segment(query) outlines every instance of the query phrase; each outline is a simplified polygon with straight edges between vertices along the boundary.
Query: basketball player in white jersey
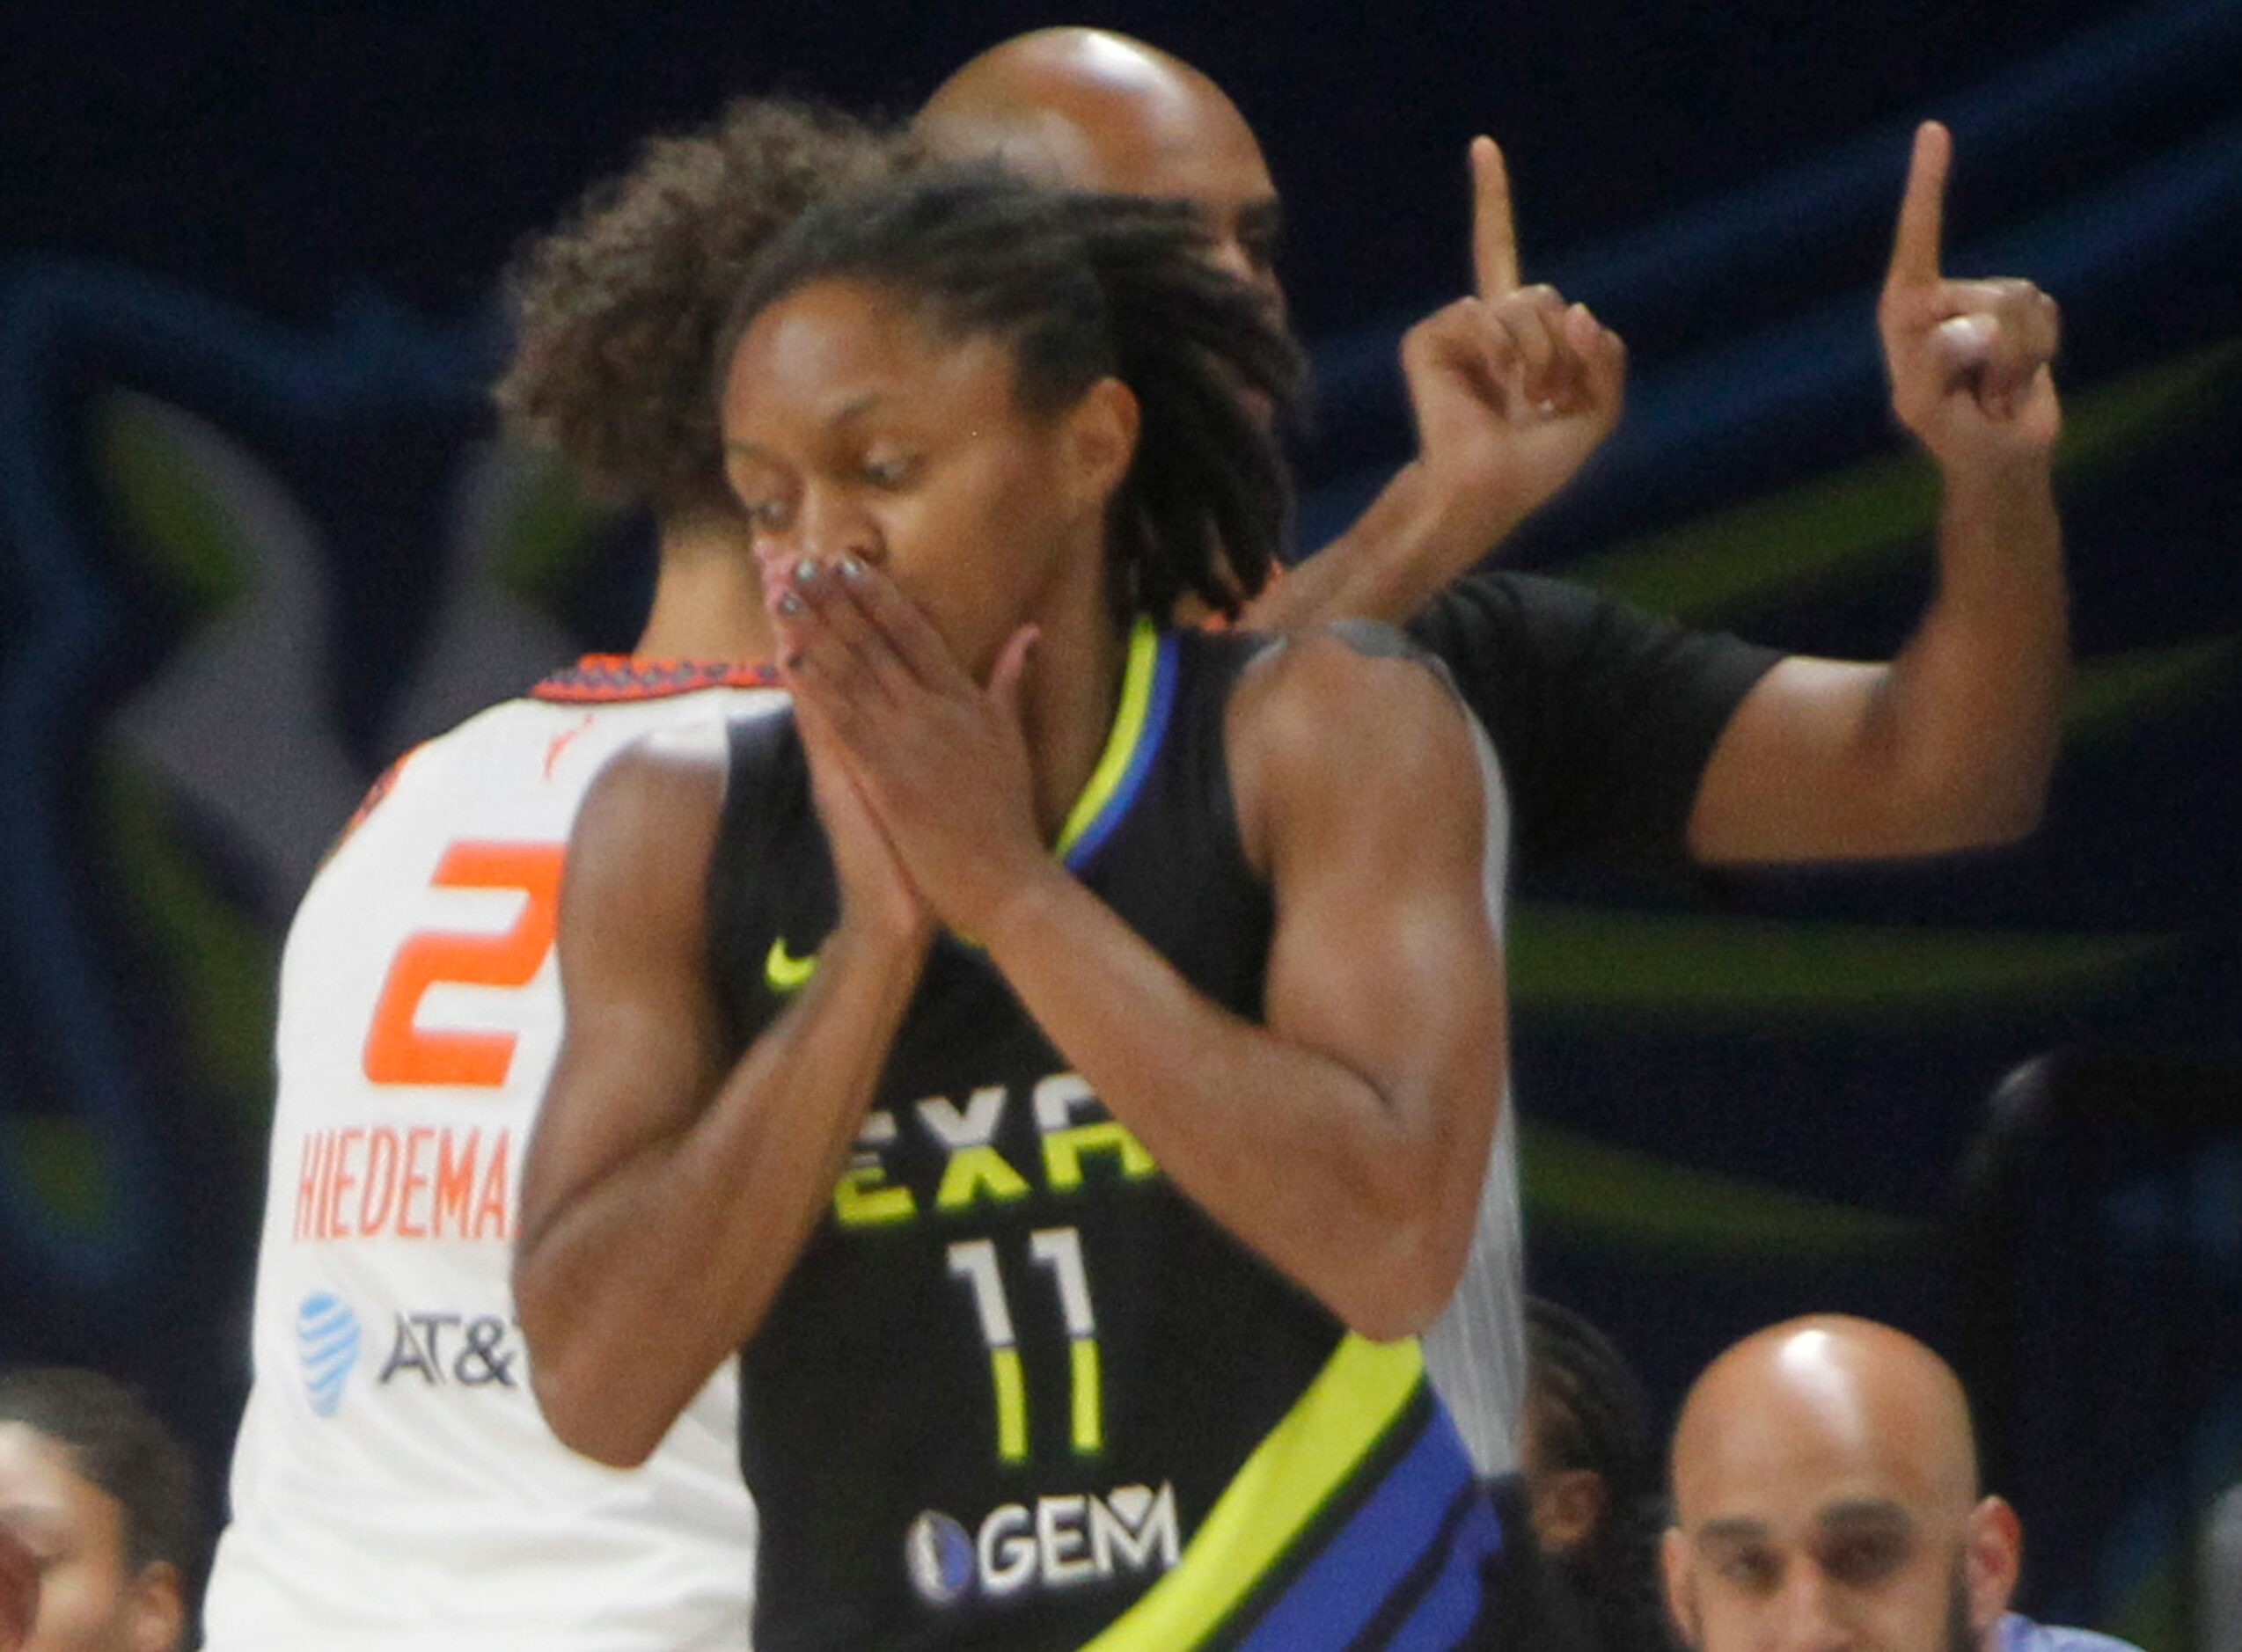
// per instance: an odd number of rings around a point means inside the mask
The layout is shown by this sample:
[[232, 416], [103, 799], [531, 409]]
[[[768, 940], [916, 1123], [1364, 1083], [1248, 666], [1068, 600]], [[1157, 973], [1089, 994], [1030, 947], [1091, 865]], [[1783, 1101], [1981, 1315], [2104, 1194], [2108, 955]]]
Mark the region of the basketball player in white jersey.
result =
[[693, 461], [693, 435], [642, 416], [667, 375], [704, 383], [713, 339], [634, 333], [650, 317], [692, 312], [665, 284], [692, 280], [692, 261], [643, 254], [685, 246], [719, 267], [717, 290], [810, 190], [883, 172], [890, 151], [867, 132], [799, 109], [744, 106], [702, 132], [652, 144], [633, 174], [526, 254], [515, 289], [522, 333], [501, 403], [531, 434], [550, 439], [606, 491], [651, 503], [660, 521], [660, 573], [637, 654], [588, 658], [409, 753], [378, 786], [307, 892], [288, 936], [279, 988], [276, 1100], [253, 1318], [253, 1385], [231, 1469], [231, 1512], [207, 1595], [207, 1645], [216, 1652], [353, 1652], [377, 1648], [670, 1652], [745, 1646], [752, 1575], [753, 1517], [736, 1466], [734, 1380], [722, 1371], [644, 1468], [625, 1473], [597, 1466], [554, 1441], [532, 1401], [508, 1284], [518, 1172], [562, 1028], [553, 940], [563, 853], [578, 806], [606, 757], [646, 735], [722, 742], [722, 722], [781, 702], [762, 667], [771, 642], [757, 580], [711, 457]]

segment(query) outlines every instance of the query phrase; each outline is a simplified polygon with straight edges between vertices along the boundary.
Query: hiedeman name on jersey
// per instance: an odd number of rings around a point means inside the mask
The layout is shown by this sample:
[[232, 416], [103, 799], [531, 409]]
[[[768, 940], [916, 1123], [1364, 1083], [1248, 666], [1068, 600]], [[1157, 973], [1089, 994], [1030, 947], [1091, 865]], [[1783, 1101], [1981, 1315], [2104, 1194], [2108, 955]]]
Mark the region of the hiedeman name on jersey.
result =
[[307, 1132], [304, 1137], [292, 1238], [297, 1241], [328, 1242], [371, 1238], [509, 1242], [513, 1236], [510, 1172], [512, 1131], [425, 1126], [354, 1127]]

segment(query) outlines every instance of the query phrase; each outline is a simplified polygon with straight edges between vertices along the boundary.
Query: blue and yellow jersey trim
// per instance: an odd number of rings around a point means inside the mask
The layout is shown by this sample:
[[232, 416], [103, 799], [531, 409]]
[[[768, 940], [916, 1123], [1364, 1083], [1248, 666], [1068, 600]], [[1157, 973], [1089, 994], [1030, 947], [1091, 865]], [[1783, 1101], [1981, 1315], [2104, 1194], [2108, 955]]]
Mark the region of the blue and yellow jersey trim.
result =
[[1162, 632], [1148, 618], [1139, 617], [1132, 626], [1117, 713], [1102, 756], [1061, 828], [1053, 851], [1071, 870], [1079, 871], [1125, 819], [1162, 743], [1175, 700], [1179, 663], [1174, 634]]
[[1452, 1424], [1426, 1385], [1422, 1351], [1415, 1339], [1383, 1344], [1349, 1335], [1278, 1427], [1264, 1438], [1209, 1512], [1172, 1571], [1083, 1648], [1083, 1652], [1177, 1652], [1183, 1648], [1235, 1648], [1238, 1652], [1329, 1652], [1365, 1645], [1392, 1648], [1452, 1648], [1482, 1612], [1484, 1568], [1502, 1545], [1498, 1523]]
[[[1174, 638], [1141, 616], [1131, 628], [1117, 711], [1100, 758], [1064, 823], [1051, 851], [1072, 871], [1079, 872], [1125, 819], [1160, 749], [1169, 724], [1176, 694], [1178, 664]], [[799, 990], [815, 975], [816, 954], [797, 957], [788, 950], [784, 937], [775, 937], [763, 963], [766, 985], [781, 998]]]

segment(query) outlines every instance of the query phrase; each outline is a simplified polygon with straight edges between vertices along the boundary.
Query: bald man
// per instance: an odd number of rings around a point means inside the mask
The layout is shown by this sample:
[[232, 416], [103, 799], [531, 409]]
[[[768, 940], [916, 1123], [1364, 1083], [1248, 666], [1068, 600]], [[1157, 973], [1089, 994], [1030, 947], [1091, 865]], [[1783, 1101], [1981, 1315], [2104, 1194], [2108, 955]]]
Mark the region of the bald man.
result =
[[[1421, 449], [1359, 523], [1254, 604], [1249, 620], [1268, 630], [1348, 615], [1403, 620], [1555, 493], [1608, 434], [1622, 409], [1625, 354], [1616, 336], [1549, 287], [1520, 284], [1506, 173], [1497, 146], [1482, 137], [1471, 144], [1476, 290], [1411, 328], [1402, 351]], [[1282, 238], [1283, 207], [1257, 138], [1235, 104], [1200, 70], [1144, 42], [1105, 31], [1071, 27], [1038, 30], [994, 46], [960, 68], [927, 99], [913, 127], [943, 157], [995, 159], [1015, 171], [1077, 187], [1191, 201], [1213, 234], [1215, 261], [1286, 308], [1275, 266]]]
[[1282, 302], [1273, 269], [1280, 237], [1281, 208], [1257, 139], [1234, 105], [1205, 75], [1146, 43], [1103, 31], [1057, 27], [1037, 31], [991, 48], [957, 69], [928, 99], [914, 125], [952, 153], [993, 154], [1009, 168], [1080, 188], [1190, 198], [1199, 205], [1214, 236], [1219, 263]]
[[1982, 1495], [1968, 1407], [1955, 1373], [1929, 1348], [1892, 1327], [1849, 1317], [1819, 1316], [1780, 1324], [1740, 1341], [1710, 1364], [1686, 1397], [1670, 1453], [1675, 1519], [1663, 1543], [1664, 1584], [1674, 1619], [1695, 1652], [2137, 1652], [2102, 1635], [2034, 1625], [2006, 1610], [2019, 1578], [2022, 1540], [2017, 1515], [2002, 1498]]
[[[2069, 660], [2063, 578], [2049, 461], [2061, 416], [2048, 365], [2056, 340], [2055, 305], [2026, 281], [1948, 281], [1940, 268], [1940, 219], [1951, 140], [1928, 122], [1918, 134], [1878, 318], [1897, 417], [1936, 461], [1945, 486], [1935, 594], [1913, 637], [1888, 664], [1808, 658], [1682, 628], [1560, 582], [1503, 571], [1454, 580], [1568, 480], [1618, 418], [1624, 352], [1585, 308], [1520, 281], [1507, 179], [1492, 143], [1472, 143], [1474, 291], [1410, 330], [1401, 350], [1420, 448], [1357, 524], [1256, 601], [1248, 622], [1277, 630], [1350, 615], [1402, 621], [1447, 665], [1501, 757], [1519, 866], [1530, 875], [1571, 863], [1667, 876], [1702, 865], [1920, 855], [2014, 841], [2037, 823], [2053, 762]], [[1062, 27], [1020, 35], [973, 58], [931, 96], [916, 125], [938, 152], [985, 157], [1080, 186], [1191, 199], [1203, 209], [1223, 262], [1278, 301], [1279, 197], [1261, 150], [1239, 110], [1203, 73], [1143, 42], [1097, 30]], [[1427, 1363], [1484, 1472], [1510, 1471], [1525, 1369], [1513, 1113], [1506, 1107], [1471, 1263], [1454, 1308], [1426, 1339]]]

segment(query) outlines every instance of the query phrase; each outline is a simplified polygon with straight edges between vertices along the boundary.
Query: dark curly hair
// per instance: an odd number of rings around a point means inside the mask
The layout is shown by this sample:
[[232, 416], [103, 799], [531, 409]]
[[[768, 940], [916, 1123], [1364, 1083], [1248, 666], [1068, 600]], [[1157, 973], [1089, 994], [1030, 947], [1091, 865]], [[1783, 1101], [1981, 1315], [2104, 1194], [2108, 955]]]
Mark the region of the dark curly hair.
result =
[[1602, 1478], [1606, 1509], [1594, 1533], [1558, 1565], [1593, 1622], [1597, 1645], [1607, 1652], [1669, 1652], [1676, 1644], [1668, 1629], [1659, 1578], [1657, 1548], [1668, 1517], [1649, 1397], [1619, 1349], [1582, 1316], [1545, 1299], [1529, 1297], [1526, 1305], [1529, 1394], [1541, 1402], [1528, 1407], [1528, 1426], [1538, 1427], [1540, 1454], [1556, 1466], [1594, 1470]]
[[1141, 407], [1137, 453], [1111, 506], [1107, 559], [1117, 610], [1166, 616], [1186, 592], [1227, 614], [1263, 585], [1289, 529], [1293, 490], [1274, 429], [1296, 415], [1306, 379], [1304, 358], [1264, 297], [1212, 263], [1210, 236], [1189, 203], [1060, 191], [977, 165], [928, 168], [870, 190], [820, 202], [772, 245], [739, 291], [717, 358], [717, 397], [739, 341], [760, 311], [817, 280], [855, 280], [900, 296], [941, 338], [999, 337], [1017, 359], [1016, 394], [1023, 412], [1043, 417], [1070, 406], [1102, 376], [1126, 383]]
[[634, 166], [591, 188], [558, 229], [523, 245], [504, 283], [516, 340], [510, 364], [494, 391], [500, 410], [515, 428], [560, 451], [595, 493], [615, 502], [648, 503], [660, 515], [725, 502], [716, 426], [707, 392], [708, 365], [731, 303], [755, 257], [810, 204], [833, 191], [863, 187], [914, 163], [915, 143], [829, 108], [790, 99], [739, 99], [704, 127], [648, 141]]
[[191, 1459], [136, 1392], [98, 1372], [77, 1368], [20, 1367], [0, 1371], [0, 1423], [19, 1423], [63, 1449], [76, 1473], [123, 1506], [127, 1564], [136, 1573], [155, 1561], [168, 1562], [189, 1580], [196, 1575], [202, 1549]]

